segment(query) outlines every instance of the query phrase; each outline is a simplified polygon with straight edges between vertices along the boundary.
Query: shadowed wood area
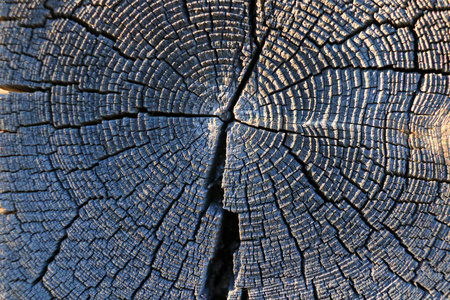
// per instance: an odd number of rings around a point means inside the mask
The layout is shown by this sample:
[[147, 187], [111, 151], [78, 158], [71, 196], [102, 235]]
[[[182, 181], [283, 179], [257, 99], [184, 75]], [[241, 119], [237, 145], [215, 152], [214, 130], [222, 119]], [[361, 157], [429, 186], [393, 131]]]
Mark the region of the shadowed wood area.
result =
[[450, 3], [445, 0], [366, 0], [344, 1], [320, 0], [0, 0], [0, 299], [334, 299], [448, 299], [450, 295]]

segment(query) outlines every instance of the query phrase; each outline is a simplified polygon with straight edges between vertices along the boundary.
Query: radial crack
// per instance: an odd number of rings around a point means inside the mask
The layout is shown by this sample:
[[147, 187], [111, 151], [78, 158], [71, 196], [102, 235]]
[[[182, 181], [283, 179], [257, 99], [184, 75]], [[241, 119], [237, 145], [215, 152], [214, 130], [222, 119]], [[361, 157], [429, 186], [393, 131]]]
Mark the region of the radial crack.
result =
[[82, 122], [78, 124], [74, 125], [70, 124], [66, 124], [54, 126], [55, 129], [68, 129], [66, 128], [78, 129], [84, 126], [88, 126], [99, 125], [105, 121], [109, 121], [118, 120], [126, 118], [134, 119], [138, 118], [139, 113], [147, 114], [151, 117], [179, 118], [193, 118], [206, 117], [212, 118], [212, 117], [216, 118], [219, 117], [215, 115], [203, 114], [199, 114], [177, 113], [169, 113], [158, 111], [151, 111], [144, 108], [139, 107], [135, 109], [138, 112], [121, 112], [116, 114], [100, 116], [99, 119]]
[[[208, 299], [226, 299], [230, 288], [234, 284], [233, 259], [233, 255], [240, 245], [238, 219], [237, 214], [231, 212], [220, 208], [222, 212], [222, 220], [215, 248], [213, 257], [208, 265], [207, 274], [202, 293]], [[224, 191], [222, 185], [223, 174], [225, 166], [226, 150], [227, 132], [228, 124], [233, 121], [231, 119], [222, 124], [217, 141], [216, 150], [206, 183], [207, 191], [206, 200], [200, 215], [194, 235], [198, 230], [200, 225], [200, 221], [210, 205], [222, 206]]]
[[238, 249], [240, 242], [239, 236], [238, 215], [226, 210], [222, 210], [222, 222], [214, 255], [208, 266], [206, 282], [205, 283], [203, 294], [207, 295], [205, 299], [227, 299], [228, 292], [234, 283], [233, 260], [233, 254]]
[[135, 299], [135, 298], [137, 294], [143, 287], [146, 282], [147, 282], [151, 275], [153, 270], [152, 266], [157, 254], [163, 243], [163, 241], [159, 241], [154, 250], [153, 251], [153, 255], [151, 260], [149, 264], [150, 267], [149, 270], [144, 279], [140, 282], [139, 286], [135, 289], [130, 298], [131, 299]]
[[241, 294], [241, 298], [239, 299], [244, 300], [248, 300], [249, 298], [248, 291], [247, 289], [243, 289]]
[[[260, 43], [256, 40], [256, 2], [253, 0], [249, 4], [249, 10], [248, 14], [252, 39], [257, 46], [253, 54], [251, 60], [244, 72], [243, 78], [239, 83], [236, 90], [226, 108], [219, 117], [223, 121], [218, 138], [215, 155], [210, 171], [207, 177], [207, 188], [208, 190], [205, 204], [200, 214], [199, 221], [211, 204], [222, 205], [224, 194], [222, 183], [223, 174], [225, 167], [226, 147], [228, 128], [231, 123], [235, 121], [233, 110], [239, 99], [255, 68], [263, 48], [270, 29], [266, 32]], [[238, 215], [222, 208], [222, 222], [214, 255], [208, 266], [206, 281], [202, 293], [208, 299], [226, 299], [229, 291], [234, 282], [233, 261], [233, 254], [238, 248], [240, 243]], [[194, 232], [196, 233], [200, 225], [200, 220]]]
[[189, 24], [193, 24], [192, 23], [189, 11], [187, 4], [187, 0], [182, 0], [182, 10]]
[[201, 220], [207, 210], [213, 203], [221, 207], [224, 193], [222, 186], [222, 180], [223, 174], [226, 155], [226, 146], [227, 132], [228, 122], [222, 124], [217, 140], [216, 148], [215, 152], [210, 169], [207, 175], [205, 187], [207, 190], [205, 203], [204, 203], [199, 215], [197, 224], [193, 234], [194, 237], [200, 228]]
[[1, 207], [0, 208], [0, 215], [5, 215], [16, 214], [17, 212], [17, 210], [7, 210]]
[[[227, 134], [229, 125], [235, 121], [233, 110], [239, 99], [255, 68], [263, 48], [270, 29], [266, 32], [260, 43], [256, 40], [256, 0], [250, 0], [248, 13], [250, 32], [253, 41], [257, 46], [247, 67], [244, 72], [243, 78], [239, 83], [236, 90], [226, 108], [218, 117], [223, 121], [217, 141], [215, 154], [212, 165], [208, 174], [206, 184], [208, 190], [204, 206], [199, 216], [199, 221], [194, 232], [196, 234], [200, 226], [200, 221], [209, 206], [213, 204], [222, 206], [224, 191], [222, 186], [222, 182], [225, 166]], [[207, 276], [202, 293], [208, 299], [226, 299], [229, 291], [232, 286], [234, 281], [233, 262], [233, 254], [238, 248], [240, 243], [238, 215], [222, 208], [222, 222], [214, 255], [208, 266]]]
[[[265, 42], [270, 32], [270, 28], [269, 28], [254, 52], [253, 56], [244, 73], [243, 77], [236, 90], [228, 105], [226, 110], [232, 114], [233, 114], [233, 110], [239, 99], [252, 74], [256, 66], [260, 56], [264, 47]], [[234, 120], [234, 116], [230, 119]]]
[[249, 14], [250, 36], [255, 44], [259, 47], [260, 47], [260, 45], [256, 35], [256, 14], [257, 16], [256, 9], [257, 11], [256, 2], [258, 0], [249, 0]]
[[67, 239], [68, 235], [67, 231], [79, 217], [80, 215], [80, 210], [90, 201], [86, 201], [86, 202], [78, 207], [76, 211], [76, 215], [65, 227], [64, 225], [63, 231], [64, 233], [62, 237], [57, 241], [55, 249], [50, 256], [45, 262], [45, 264], [38, 276], [33, 280], [32, 284], [35, 285], [43, 280], [44, 277], [47, 272], [50, 265], [56, 258], [56, 256], [60, 253], [61, 249], [62, 243]]
[[17, 93], [27, 93], [40, 92], [44, 92], [48, 90], [46, 89], [45, 89], [37, 87], [30, 87], [23, 85], [11, 84], [7, 84], [9, 85], [0, 85], [0, 94], [7, 94], [12, 92]]

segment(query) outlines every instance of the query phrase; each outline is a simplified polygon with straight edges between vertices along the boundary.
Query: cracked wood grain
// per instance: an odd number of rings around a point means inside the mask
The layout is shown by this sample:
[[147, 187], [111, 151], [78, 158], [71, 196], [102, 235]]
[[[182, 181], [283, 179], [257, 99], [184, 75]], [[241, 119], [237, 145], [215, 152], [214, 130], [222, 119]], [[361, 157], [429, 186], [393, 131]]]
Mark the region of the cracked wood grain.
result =
[[321, 0], [272, 1], [264, 0], [105, 1], [15, 0], [0, 2], [0, 299], [447, 299], [450, 295], [450, 154], [450, 53], [449, 44], [450, 4], [446, 1], [360, 0], [350, 3]]

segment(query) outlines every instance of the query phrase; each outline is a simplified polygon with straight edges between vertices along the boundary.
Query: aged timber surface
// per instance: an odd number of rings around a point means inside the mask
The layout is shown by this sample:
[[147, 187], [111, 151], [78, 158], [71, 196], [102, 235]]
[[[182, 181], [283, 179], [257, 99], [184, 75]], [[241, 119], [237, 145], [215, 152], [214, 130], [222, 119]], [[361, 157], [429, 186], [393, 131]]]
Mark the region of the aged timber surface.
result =
[[447, 299], [450, 295], [450, 5], [447, 0], [367, 0], [345, 1], [317, 0], [290, 1], [248, 0], [0, 0], [0, 299], [429, 299]]

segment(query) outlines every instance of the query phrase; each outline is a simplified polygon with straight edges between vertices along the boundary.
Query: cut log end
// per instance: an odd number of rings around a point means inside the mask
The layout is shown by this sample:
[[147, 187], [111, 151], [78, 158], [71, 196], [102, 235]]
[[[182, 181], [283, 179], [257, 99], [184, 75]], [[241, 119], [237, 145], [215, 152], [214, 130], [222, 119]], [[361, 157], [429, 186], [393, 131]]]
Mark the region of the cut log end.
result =
[[398, 1], [361, 1], [357, 4], [323, 1], [194, 1], [26, 1], [12, 0], [1, 4], [0, 24], [0, 298], [11, 299], [445, 299], [450, 293], [450, 168], [449, 144], [450, 88], [450, 8], [444, 1]]

